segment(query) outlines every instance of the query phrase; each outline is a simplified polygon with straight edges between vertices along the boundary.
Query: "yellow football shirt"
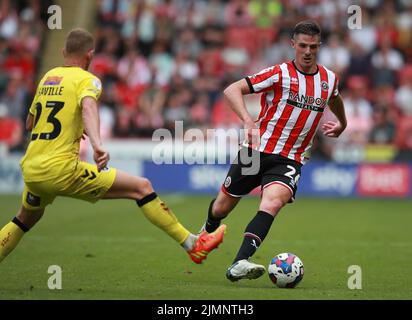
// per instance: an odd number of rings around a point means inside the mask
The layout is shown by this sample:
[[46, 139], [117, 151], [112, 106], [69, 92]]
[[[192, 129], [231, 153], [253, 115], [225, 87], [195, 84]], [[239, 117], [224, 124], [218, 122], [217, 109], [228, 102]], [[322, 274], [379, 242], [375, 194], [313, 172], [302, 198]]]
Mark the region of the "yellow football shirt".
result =
[[46, 73], [39, 83], [35, 96], [29, 111], [34, 117], [33, 128], [31, 134], [31, 139], [26, 152], [20, 163], [25, 181], [43, 181], [55, 178], [74, 169], [79, 159], [80, 140], [84, 129], [83, 126], [81, 104], [82, 99], [87, 96], [98, 99], [102, 89], [100, 80], [92, 74], [78, 67], [57, 67]]

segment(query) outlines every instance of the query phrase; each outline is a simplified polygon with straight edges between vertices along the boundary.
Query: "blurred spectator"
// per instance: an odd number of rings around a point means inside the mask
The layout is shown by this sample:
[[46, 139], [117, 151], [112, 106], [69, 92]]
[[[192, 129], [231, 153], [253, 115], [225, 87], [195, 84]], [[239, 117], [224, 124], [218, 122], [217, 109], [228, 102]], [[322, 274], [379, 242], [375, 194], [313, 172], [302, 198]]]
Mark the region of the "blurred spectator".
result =
[[224, 68], [228, 74], [234, 76], [240, 79], [245, 72], [246, 65], [250, 61], [250, 57], [247, 51], [244, 46], [239, 43], [235, 41], [235, 42], [228, 41], [226, 47], [222, 50], [221, 54], [224, 64]]
[[[294, 57], [294, 50], [291, 46], [290, 34], [284, 32], [279, 35], [278, 40], [265, 50], [264, 57], [266, 66], [268, 66], [276, 64], [293, 59]], [[255, 70], [250, 72], [256, 72]]]
[[120, 60], [118, 64], [117, 73], [120, 78], [130, 87], [134, 87], [143, 85], [147, 85], [150, 81], [152, 77], [152, 72], [150, 69], [149, 64], [146, 58], [140, 54], [136, 48], [129, 48], [125, 55]]
[[176, 18], [175, 23], [180, 29], [198, 29], [202, 28], [206, 25], [222, 25], [224, 16], [224, 9], [223, 5], [220, 0], [214, 0], [210, 1], [202, 0], [186, 0], [184, 1], [178, 1], [180, 5], [179, 8], [179, 14]]
[[281, 1], [275, 0], [251, 0], [249, 3], [249, 11], [255, 22], [255, 25], [259, 28], [271, 28], [275, 20], [279, 18], [282, 13], [282, 5]]
[[367, 144], [372, 126], [372, 107], [370, 103], [366, 98], [367, 81], [364, 77], [354, 76], [348, 80], [348, 89], [349, 89], [343, 97], [348, 124], [347, 127], [340, 137], [341, 138], [339, 143], [346, 143], [356, 145], [362, 145]]
[[322, 47], [319, 54], [319, 63], [325, 66], [338, 74], [342, 78], [346, 70], [349, 65], [350, 59], [350, 53], [346, 46], [343, 46], [339, 38], [339, 34], [332, 34], [328, 39], [326, 46]]
[[355, 75], [364, 76], [370, 76], [372, 73], [371, 55], [370, 52], [364, 50], [362, 46], [361, 46], [356, 43], [351, 43], [351, 55], [350, 59], [349, 66], [346, 73], [347, 76]]
[[164, 123], [163, 119], [162, 114], [166, 99], [166, 95], [165, 90], [152, 80], [148, 88], [140, 95], [138, 103], [138, 112], [135, 118], [135, 125], [137, 130], [141, 131], [144, 136], [150, 137], [155, 129], [163, 127]]
[[175, 64], [175, 74], [181, 77], [186, 80], [192, 80], [199, 76], [199, 67], [197, 61], [190, 58], [186, 51], [183, 51], [176, 55]]
[[114, 130], [114, 135], [120, 138], [127, 138], [133, 135], [132, 128], [131, 117], [130, 113], [126, 110], [121, 108], [119, 108], [116, 113], [115, 123]]
[[32, 24], [28, 22], [22, 22], [17, 36], [13, 40], [16, 46], [19, 46], [25, 50], [30, 52], [34, 54], [37, 54], [40, 48], [40, 40], [41, 42], [40, 32], [42, 31], [37, 28], [36, 24]]
[[207, 94], [203, 93], [198, 96], [195, 100], [192, 107], [191, 106], [190, 115], [191, 121], [193, 126], [198, 128], [201, 127], [207, 127], [209, 123], [210, 119], [210, 108], [211, 110], [209, 97]]
[[13, 118], [19, 121], [23, 121], [22, 117], [23, 117], [25, 109], [25, 105], [27, 92], [20, 79], [15, 77], [16, 78], [10, 78], [8, 82], [4, 93], [0, 97], [0, 104], [6, 109], [3, 111], [7, 117]]
[[166, 103], [166, 107], [164, 111], [165, 127], [173, 131], [174, 131], [176, 121], [183, 121], [185, 125], [190, 126], [189, 107], [191, 97], [191, 93], [186, 89], [182, 89], [171, 93], [168, 98]]
[[213, 128], [222, 129], [241, 128], [241, 120], [237, 116], [225, 102], [223, 98], [224, 97], [220, 97], [213, 106], [211, 118], [211, 123]]
[[207, 76], [216, 77], [214, 78], [219, 78], [223, 77], [225, 69], [225, 62], [222, 56], [221, 50], [214, 48], [205, 48], [198, 58], [201, 73]]
[[395, 1], [383, 1], [380, 9], [377, 13], [377, 15], [375, 19], [377, 28], [376, 27], [377, 37], [377, 41], [379, 47], [385, 42], [389, 42], [389, 46], [393, 47], [398, 44], [399, 31], [395, 24], [396, 20]]
[[370, 19], [369, 12], [366, 10], [362, 10], [362, 28], [360, 29], [349, 30], [349, 36], [351, 41], [356, 47], [360, 47], [363, 52], [372, 52], [375, 48], [377, 44], [377, 32], [376, 27]]
[[23, 137], [26, 132], [23, 129], [23, 123], [27, 114], [31, 98], [34, 94], [35, 88], [35, 77], [38, 64], [36, 63], [41, 53], [41, 49], [45, 27], [45, 15], [42, 14], [49, 4], [50, 6], [50, 1], [46, 0], [42, 2], [38, 1], [28, 1], [18, 0], [14, 1], [4, 0], [0, 4], [0, 122], [0, 140], [7, 145], [10, 150], [19, 150], [23, 148]]
[[124, 27], [121, 33], [128, 37], [132, 36], [134, 29], [134, 25], [136, 24], [138, 39], [139, 43], [139, 47], [144, 56], [150, 55], [150, 51], [155, 40], [156, 32], [156, 23], [155, 6], [148, 1], [142, 1], [140, 7], [139, 18], [136, 22], [133, 18], [127, 22], [131, 25], [131, 29], [128, 33]]
[[402, 55], [396, 50], [392, 47], [390, 38], [387, 36], [381, 40], [378, 51], [373, 54], [371, 59], [372, 65], [374, 69], [374, 74], [373, 78], [375, 85], [388, 84], [396, 83], [396, 72], [401, 69], [404, 63]]
[[9, 49], [9, 53], [8, 57], [4, 61], [2, 67], [4, 71], [17, 77], [20, 77], [25, 80], [28, 86], [33, 83], [33, 79], [35, 67], [33, 55], [28, 51], [26, 51], [19, 43], [14, 43]]
[[396, 143], [397, 147], [401, 150], [407, 150], [411, 151], [412, 149], [412, 116], [408, 116], [406, 117], [402, 117], [399, 119], [398, 126], [398, 130], [396, 136]]
[[111, 38], [106, 42], [104, 43], [102, 51], [96, 54], [93, 59], [90, 66], [90, 71], [104, 81], [112, 81], [116, 78], [117, 62], [116, 53], [118, 49], [118, 44], [115, 38]]
[[412, 116], [412, 65], [409, 65], [402, 70], [402, 78], [400, 79], [401, 85], [398, 89], [396, 93], [396, 102], [401, 111], [404, 116]]
[[397, 133], [396, 138], [396, 145], [402, 150], [412, 150], [412, 116], [407, 116], [409, 117], [401, 117], [399, 120]]
[[152, 55], [150, 57], [150, 65], [154, 68], [155, 80], [158, 84], [162, 86], [166, 86], [170, 81], [172, 76], [175, 71], [175, 61], [172, 57], [167, 51], [165, 43], [161, 42], [156, 42], [153, 47]]
[[2, 116], [2, 107], [0, 104], [0, 144], [6, 144], [7, 148], [12, 150], [13, 148], [18, 147], [21, 143], [23, 136], [22, 134], [23, 130], [21, 122], [13, 118], [7, 117]]
[[399, 40], [398, 45], [400, 49], [404, 54], [408, 63], [412, 63], [412, 45], [411, 47], [412, 39], [412, 2], [408, 1], [402, 1], [403, 8], [406, 10], [401, 11], [397, 17], [396, 23], [399, 30]]
[[178, 37], [178, 41], [173, 42], [173, 51], [176, 56], [181, 55], [179, 54], [184, 54], [188, 56], [192, 59], [197, 58], [202, 49], [199, 39], [197, 38], [194, 30], [189, 28], [180, 31]]
[[373, 126], [370, 135], [369, 142], [377, 144], [393, 144], [395, 137], [395, 124], [388, 116], [388, 109], [378, 108], [380, 109], [375, 110], [373, 116]]
[[251, 25], [253, 21], [253, 17], [249, 14], [248, 1], [246, 0], [234, 0], [229, 2], [226, 6], [225, 11], [225, 23], [229, 26], [242, 26], [242, 27], [246, 26]]
[[18, 16], [17, 9], [13, 7], [10, 8], [10, 3], [9, 1], [6, 1], [2, 2], [2, 13], [0, 21], [0, 36], [5, 38], [6, 39], [10, 39], [14, 38], [17, 34], [19, 25], [19, 20]]

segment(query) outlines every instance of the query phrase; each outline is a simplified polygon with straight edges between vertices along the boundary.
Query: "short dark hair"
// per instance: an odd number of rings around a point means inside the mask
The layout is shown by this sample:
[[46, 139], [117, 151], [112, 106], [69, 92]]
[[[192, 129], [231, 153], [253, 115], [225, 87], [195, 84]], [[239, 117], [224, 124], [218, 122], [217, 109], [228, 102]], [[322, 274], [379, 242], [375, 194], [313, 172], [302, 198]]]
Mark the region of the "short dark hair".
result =
[[306, 20], [300, 22], [296, 24], [293, 30], [292, 38], [299, 34], [303, 34], [312, 36], [317, 35], [321, 36], [321, 29], [319, 25], [314, 21], [310, 20]]
[[91, 33], [85, 30], [80, 28], [72, 29], [68, 34], [66, 38], [65, 45], [65, 50], [66, 54], [70, 55], [74, 55], [85, 54], [90, 50], [94, 49], [94, 39]]

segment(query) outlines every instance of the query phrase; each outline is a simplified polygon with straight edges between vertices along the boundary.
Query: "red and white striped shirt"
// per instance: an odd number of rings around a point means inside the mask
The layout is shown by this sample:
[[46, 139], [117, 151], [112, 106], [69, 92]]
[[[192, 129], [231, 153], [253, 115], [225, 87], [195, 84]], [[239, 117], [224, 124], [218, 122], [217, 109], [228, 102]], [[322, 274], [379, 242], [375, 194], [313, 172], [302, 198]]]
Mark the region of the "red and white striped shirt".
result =
[[338, 95], [338, 78], [336, 74], [323, 66], [317, 64], [318, 70], [312, 74], [303, 73], [297, 69], [293, 61], [289, 61], [265, 69], [254, 75], [245, 78], [252, 93], [261, 93], [261, 110], [256, 124], [260, 131], [260, 144], [257, 148], [260, 152], [277, 154], [304, 164], [308, 158], [308, 153], [310, 149], [321, 118], [329, 100]]

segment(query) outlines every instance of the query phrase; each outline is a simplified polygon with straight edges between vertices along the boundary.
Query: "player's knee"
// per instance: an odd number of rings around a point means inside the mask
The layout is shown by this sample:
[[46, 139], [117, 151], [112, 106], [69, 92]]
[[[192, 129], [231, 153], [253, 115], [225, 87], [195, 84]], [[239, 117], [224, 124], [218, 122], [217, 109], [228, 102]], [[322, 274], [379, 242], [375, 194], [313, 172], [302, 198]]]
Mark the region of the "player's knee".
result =
[[271, 214], [275, 216], [282, 208], [286, 203], [282, 201], [282, 200], [278, 198], [274, 198], [274, 199], [263, 199], [260, 205], [260, 210]]
[[28, 229], [30, 229], [40, 220], [43, 215], [43, 210], [34, 211], [20, 210], [20, 211], [16, 216], [17, 220]]
[[137, 189], [138, 197], [142, 198], [154, 192], [154, 190], [151, 183], [149, 179], [145, 178], [142, 178], [137, 187]]

